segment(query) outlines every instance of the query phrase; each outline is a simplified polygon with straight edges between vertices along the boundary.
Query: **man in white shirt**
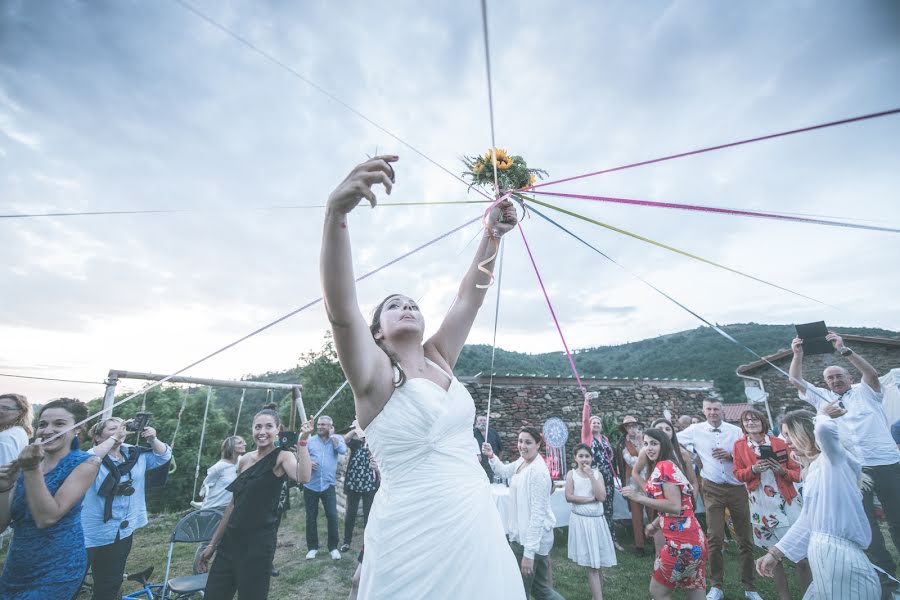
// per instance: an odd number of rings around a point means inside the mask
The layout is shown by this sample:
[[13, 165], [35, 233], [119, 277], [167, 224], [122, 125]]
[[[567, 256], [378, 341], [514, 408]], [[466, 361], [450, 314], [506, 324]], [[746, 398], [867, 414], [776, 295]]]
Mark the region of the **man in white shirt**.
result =
[[[877, 494], [886, 515], [895, 547], [900, 547], [900, 452], [893, 440], [883, 405], [883, 392], [876, 370], [867, 361], [845, 345], [838, 334], [830, 331], [825, 339], [832, 343], [838, 355], [848, 360], [862, 375], [861, 383], [853, 385], [851, 374], [843, 367], [834, 364], [824, 369], [823, 376], [828, 389], [814, 387], [803, 379], [802, 370], [803, 352], [802, 339], [796, 337], [792, 343], [793, 358], [790, 367], [792, 382], [799, 391], [799, 397], [813, 405], [818, 411], [821, 406], [831, 416], [830, 410], [847, 410], [836, 421], [842, 438], [846, 437], [859, 452], [865, 474], [871, 478], [874, 484], [863, 487], [863, 503], [872, 533], [872, 541], [867, 553], [872, 563], [893, 576], [896, 565], [887, 549], [874, 512], [874, 495]], [[883, 586], [887, 589], [895, 587], [881, 574]], [[834, 403], [835, 408], [827, 408], [828, 403]]]
[[744, 484], [738, 481], [734, 475], [732, 451], [736, 442], [744, 437], [740, 427], [724, 422], [721, 401], [714, 399], [704, 399], [703, 406], [706, 422], [694, 424], [678, 433], [679, 443], [683, 445], [691, 444], [702, 461], [701, 478], [702, 499], [706, 508], [708, 532], [708, 550], [711, 587], [707, 596], [708, 600], [723, 600], [724, 563], [725, 509], [729, 510], [740, 551], [741, 577], [746, 599], [762, 600], [755, 588], [755, 567], [748, 495]]

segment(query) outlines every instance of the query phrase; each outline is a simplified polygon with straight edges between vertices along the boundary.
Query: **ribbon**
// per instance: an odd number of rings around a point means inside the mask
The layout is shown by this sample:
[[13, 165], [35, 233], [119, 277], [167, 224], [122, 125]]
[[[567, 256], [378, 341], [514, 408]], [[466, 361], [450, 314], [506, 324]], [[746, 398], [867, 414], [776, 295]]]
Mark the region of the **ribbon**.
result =
[[640, 235], [591, 218], [536, 199], [530, 199], [529, 201], [563, 213], [633, 238], [682, 255], [747, 278], [806, 299], [839, 311], [839, 308], [819, 300], [757, 277], [699, 256]]
[[492, 271], [487, 268], [487, 265], [494, 261], [498, 254], [500, 246], [499, 240], [490, 229], [488, 220], [491, 212], [494, 208], [509, 198], [513, 192], [509, 191], [491, 203], [491, 204], [485, 211], [483, 215], [482, 221], [484, 228], [489, 234], [489, 243], [494, 246], [491, 256], [484, 260], [479, 262], [477, 266], [478, 270], [488, 275], [490, 281], [486, 284], [475, 284], [476, 289], [487, 289], [493, 285], [494, 279]]
[[533, 190], [529, 193], [613, 203], [695, 211], [780, 220], [803, 223], [863, 229], [896, 233], [900, 233], [900, 229], [888, 227], [858, 224], [815, 218], [749, 210], [724, 208], [700, 205], [674, 203], [601, 196]]
[[806, 127], [737, 141], [661, 157], [601, 170], [553, 181], [540, 183], [529, 187], [531, 189], [595, 176], [685, 157], [727, 148], [776, 138], [855, 122], [887, 116], [900, 113], [900, 107], [889, 110], [858, 116]]

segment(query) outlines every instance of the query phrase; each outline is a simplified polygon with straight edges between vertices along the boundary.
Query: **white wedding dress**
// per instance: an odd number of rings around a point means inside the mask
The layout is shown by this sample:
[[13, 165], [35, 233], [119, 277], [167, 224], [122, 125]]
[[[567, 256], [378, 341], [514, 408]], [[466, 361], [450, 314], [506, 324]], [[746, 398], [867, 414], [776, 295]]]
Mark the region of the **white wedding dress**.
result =
[[365, 531], [365, 549], [358, 598], [362, 600], [435, 600], [447, 598], [489, 598], [493, 600], [526, 600], [518, 565], [505, 537], [504, 528], [490, 493], [489, 483], [475, 455], [477, 450], [472, 431], [475, 409], [471, 395], [457, 379], [451, 378], [448, 391], [426, 378], [413, 378], [395, 390], [383, 409], [365, 430], [368, 445], [383, 477]]

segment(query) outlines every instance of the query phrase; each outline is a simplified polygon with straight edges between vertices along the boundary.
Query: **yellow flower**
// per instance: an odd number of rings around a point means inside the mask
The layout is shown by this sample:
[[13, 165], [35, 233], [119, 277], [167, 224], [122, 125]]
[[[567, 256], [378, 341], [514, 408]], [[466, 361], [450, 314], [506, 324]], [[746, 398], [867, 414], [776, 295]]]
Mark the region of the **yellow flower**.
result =
[[[508, 156], [505, 150], [501, 148], [496, 148], [496, 158], [498, 163], [502, 161], [508, 160]], [[485, 158], [487, 162], [493, 162], [493, 156], [490, 148], [485, 153]]]
[[497, 166], [499, 170], [507, 170], [512, 167], [512, 162], [503, 161], [503, 162], [498, 161], [498, 162]]
[[531, 174], [529, 177], [529, 181], [528, 185], [531, 186], [532, 186], [535, 184], [536, 180], [536, 178], [534, 174]]
[[482, 172], [484, 169], [484, 164], [480, 162], [479, 162], [474, 165], [473, 169], [473, 173], [477, 174]]

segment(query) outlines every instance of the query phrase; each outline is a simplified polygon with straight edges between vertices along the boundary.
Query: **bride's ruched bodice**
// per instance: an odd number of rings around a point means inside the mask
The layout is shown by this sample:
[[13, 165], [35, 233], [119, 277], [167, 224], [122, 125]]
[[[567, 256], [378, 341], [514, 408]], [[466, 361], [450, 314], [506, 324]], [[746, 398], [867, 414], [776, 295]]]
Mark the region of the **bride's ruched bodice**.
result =
[[378, 465], [382, 478], [365, 531], [365, 552], [359, 594], [361, 600], [386, 599], [424, 599], [489, 597], [493, 599], [523, 600], [525, 596], [518, 566], [506, 540], [500, 517], [491, 497], [489, 483], [476, 457], [479, 451], [472, 432], [475, 410], [474, 403], [466, 388], [453, 377], [447, 391], [429, 379], [415, 378], [396, 389], [382, 411], [365, 429], [368, 446]]

